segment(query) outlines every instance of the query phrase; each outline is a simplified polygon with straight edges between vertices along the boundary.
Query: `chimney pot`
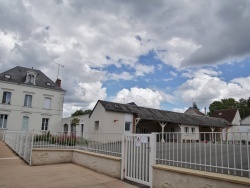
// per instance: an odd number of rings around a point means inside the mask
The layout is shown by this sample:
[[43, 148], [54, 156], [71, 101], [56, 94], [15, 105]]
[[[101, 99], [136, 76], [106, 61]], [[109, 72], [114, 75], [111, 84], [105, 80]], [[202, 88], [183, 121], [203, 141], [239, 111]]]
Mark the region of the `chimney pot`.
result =
[[57, 86], [61, 88], [61, 81], [62, 80], [58, 79], [56, 81]]

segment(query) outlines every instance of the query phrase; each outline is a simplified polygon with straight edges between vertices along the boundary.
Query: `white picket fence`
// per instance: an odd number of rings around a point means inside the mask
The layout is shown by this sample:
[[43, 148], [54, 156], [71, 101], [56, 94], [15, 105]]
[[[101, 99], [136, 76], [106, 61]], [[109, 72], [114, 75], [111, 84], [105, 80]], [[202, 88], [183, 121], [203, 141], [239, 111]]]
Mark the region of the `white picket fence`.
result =
[[152, 170], [151, 165], [156, 164], [160, 164], [194, 169], [204, 171], [227, 174], [246, 177], [250, 177], [250, 132], [232, 132], [228, 133], [224, 132], [180, 133], [175, 132], [163, 133], [139, 134], [107, 133], [79, 133], [81, 134], [49, 131], [35, 131], [31, 132], [19, 131], [5, 131], [4, 136], [4, 142], [26, 161], [30, 164], [32, 151], [33, 148], [44, 148], [79, 149], [114, 156], [122, 157], [122, 169], [125, 169], [125, 178], [147, 185], [151, 185], [152, 181]]

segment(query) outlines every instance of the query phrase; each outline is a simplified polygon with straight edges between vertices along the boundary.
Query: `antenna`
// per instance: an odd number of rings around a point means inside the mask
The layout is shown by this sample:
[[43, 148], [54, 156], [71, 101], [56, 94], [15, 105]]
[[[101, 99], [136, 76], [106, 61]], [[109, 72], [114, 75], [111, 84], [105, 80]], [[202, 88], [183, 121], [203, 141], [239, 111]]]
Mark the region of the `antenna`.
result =
[[58, 71], [57, 78], [58, 80], [59, 72], [59, 68], [62, 67], [63, 68], [65, 66], [55, 62], [56, 65], [57, 63], [58, 67]]

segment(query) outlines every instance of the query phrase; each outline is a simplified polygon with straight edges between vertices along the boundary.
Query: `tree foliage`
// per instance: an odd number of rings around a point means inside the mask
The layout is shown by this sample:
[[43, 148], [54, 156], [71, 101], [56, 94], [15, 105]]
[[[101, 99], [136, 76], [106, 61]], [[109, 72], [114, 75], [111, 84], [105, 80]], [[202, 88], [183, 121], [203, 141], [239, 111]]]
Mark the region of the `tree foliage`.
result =
[[79, 125], [80, 119], [76, 118], [73, 118], [71, 121], [71, 126], [74, 126]]
[[70, 115], [73, 116], [77, 116], [82, 115], [89, 114], [93, 111], [89, 110], [85, 110], [84, 112], [81, 108], [80, 110], [76, 110], [73, 114]]
[[245, 117], [250, 115], [250, 96], [248, 99], [244, 99], [242, 98], [238, 101], [237, 102], [234, 98], [222, 99], [220, 100], [222, 101], [214, 101], [214, 102], [210, 104], [209, 108], [210, 112], [209, 114], [215, 110], [230, 109], [239, 109], [239, 111], [241, 118], [245, 118]]

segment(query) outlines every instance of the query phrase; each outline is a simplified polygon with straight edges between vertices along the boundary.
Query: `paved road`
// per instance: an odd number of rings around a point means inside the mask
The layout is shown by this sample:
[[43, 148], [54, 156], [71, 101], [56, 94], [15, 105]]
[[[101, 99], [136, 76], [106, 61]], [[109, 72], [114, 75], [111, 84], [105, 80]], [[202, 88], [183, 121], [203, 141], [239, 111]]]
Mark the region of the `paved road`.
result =
[[[180, 166], [195, 169], [228, 174], [249, 177], [250, 169], [250, 146], [248, 145], [231, 144], [209, 143], [180, 143], [167, 142], [163, 143], [157, 143], [157, 159], [167, 159], [165, 160], [159, 160], [158, 163], [174, 166]], [[171, 162], [174, 160], [180, 162]], [[190, 164], [191, 163], [195, 163], [198, 165]], [[228, 171], [228, 165], [230, 169]]]
[[137, 187], [114, 178], [101, 174], [80, 166], [70, 163], [66, 164], [62, 164], [39, 166], [28, 166], [24, 161], [19, 158], [0, 140], [0, 187], [3, 188], [58, 188], [56, 187], [65, 188], [75, 188], [79, 187], [94, 188], [107, 188], [111, 187], [128, 188], [134, 188]]

